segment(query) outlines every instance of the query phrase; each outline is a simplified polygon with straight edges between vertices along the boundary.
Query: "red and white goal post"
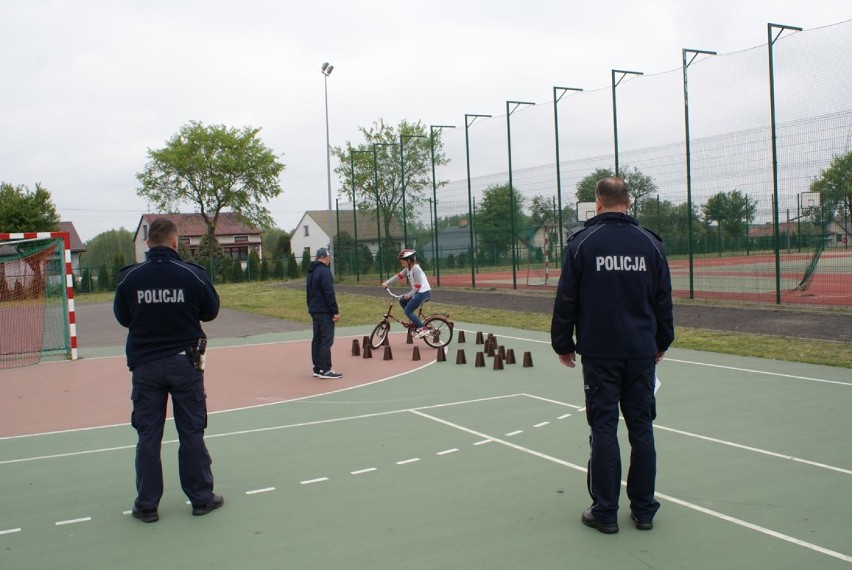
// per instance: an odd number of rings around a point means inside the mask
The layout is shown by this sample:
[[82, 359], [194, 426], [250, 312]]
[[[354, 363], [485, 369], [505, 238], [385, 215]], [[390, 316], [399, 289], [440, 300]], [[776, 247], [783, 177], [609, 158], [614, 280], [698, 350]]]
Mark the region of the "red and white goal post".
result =
[[0, 233], [0, 368], [35, 364], [44, 356], [63, 354], [72, 361], [78, 358], [70, 237], [68, 232], [25, 232], [21, 233]]

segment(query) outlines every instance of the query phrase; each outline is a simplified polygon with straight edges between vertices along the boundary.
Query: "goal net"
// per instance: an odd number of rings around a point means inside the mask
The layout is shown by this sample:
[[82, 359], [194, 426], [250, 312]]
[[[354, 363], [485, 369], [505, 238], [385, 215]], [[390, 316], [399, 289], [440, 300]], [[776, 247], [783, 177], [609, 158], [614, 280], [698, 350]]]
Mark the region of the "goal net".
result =
[[41, 232], [37, 233], [0, 233], [0, 369], [36, 364], [45, 356], [64, 356], [73, 360], [77, 358], [76, 335], [73, 301], [73, 279], [71, 273], [70, 240], [67, 232]]

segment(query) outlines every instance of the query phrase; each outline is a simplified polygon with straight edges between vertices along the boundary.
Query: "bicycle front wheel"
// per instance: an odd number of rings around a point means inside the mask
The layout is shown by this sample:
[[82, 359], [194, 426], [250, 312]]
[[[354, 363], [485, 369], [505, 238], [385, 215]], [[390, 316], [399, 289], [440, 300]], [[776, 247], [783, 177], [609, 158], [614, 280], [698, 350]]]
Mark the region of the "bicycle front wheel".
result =
[[373, 330], [370, 337], [370, 345], [372, 349], [378, 349], [381, 347], [388, 335], [390, 327], [390, 323], [386, 320], [381, 320]]
[[442, 316], [437, 315], [428, 317], [424, 320], [424, 325], [429, 331], [426, 335], [422, 337], [426, 344], [434, 348], [443, 348], [451, 342], [453, 337], [453, 323]]

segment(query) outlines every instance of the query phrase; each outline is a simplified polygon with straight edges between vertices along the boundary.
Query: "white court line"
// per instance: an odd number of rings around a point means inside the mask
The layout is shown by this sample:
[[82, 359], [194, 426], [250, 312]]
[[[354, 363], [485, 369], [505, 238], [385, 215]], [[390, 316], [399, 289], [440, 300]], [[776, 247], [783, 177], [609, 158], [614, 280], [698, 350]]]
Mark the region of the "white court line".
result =
[[319, 477], [321, 478], [317, 478], [309, 480], [301, 481], [300, 484], [305, 485], [323, 482], [327, 481], [330, 479], [327, 477]]
[[0, 530], [0, 535], [10, 534], [17, 533], [21, 532], [23, 530], [20, 528], [14, 528], [12, 529]]
[[247, 495], [251, 495], [269, 492], [275, 491], [277, 489], [274, 487], [266, 487], [268, 488], [263, 488], [254, 490], [246, 491], [245, 494]]
[[404, 460], [396, 462], [397, 465], [404, 465], [420, 461], [420, 458], [412, 458], [410, 459]]
[[766, 371], [706, 363], [676, 359], [666, 357], [663, 362], [667, 361], [700, 366], [730, 370], [740, 372], [744, 372], [774, 376], [808, 381], [852, 387], [852, 383], [795, 375]]
[[[205, 440], [258, 433], [348, 421], [353, 420], [374, 418], [389, 415], [401, 414], [409, 412], [410, 408], [396, 410], [321, 420], [260, 428], [215, 434], [205, 434]], [[0, 461], [0, 465], [13, 464], [42, 460], [71, 457], [90, 454], [121, 450], [134, 449], [136, 445], [131, 445], [58, 454]], [[434, 409], [523, 396], [523, 394], [507, 394], [505, 395], [488, 397], [424, 406], [415, 409]], [[163, 441], [163, 445], [178, 443], [177, 439]]]
[[516, 430], [505, 434], [506, 437], [509, 437], [523, 433], [523, 430]]
[[486, 444], [492, 442], [493, 440], [489, 438], [489, 439], [482, 440], [477, 442], [473, 443], [474, 446], [478, 446]]
[[353, 475], [358, 475], [367, 473], [377, 471], [377, 467], [370, 467], [372, 468], [367, 468], [350, 472]]
[[666, 431], [706, 441], [749, 451], [769, 456], [830, 470], [850, 475], [852, 475], [852, 470], [842, 468], [830, 465], [775, 452], [706, 436], [654, 424], [654, 429]]
[[572, 414], [563, 414], [565, 415], [558, 416], [557, 419], [565, 419], [572, 416]]
[[[802, 540], [716, 511], [667, 495], [657, 492], [657, 497], [679, 505], [758, 532], [784, 541], [840, 560], [852, 564], [852, 556], [825, 548]], [[585, 473], [588, 472], [586, 468], [540, 452], [491, 436], [416, 410], [410, 410], [415, 414], [425, 418], [467, 433], [491, 439], [496, 442], [508, 447], [551, 462]], [[621, 485], [626, 487], [626, 482], [622, 481]]]
[[[577, 407], [567, 403], [528, 394], [510, 394], [504, 395], [412, 408], [322, 420], [232, 432], [220, 434], [206, 435], [207, 439], [257, 433], [362, 419], [366, 419], [384, 416], [481, 402], [518, 397], [525, 397], [540, 400], [567, 407]], [[666, 427], [655, 423], [654, 427], [658, 429], [747, 450], [782, 459], [848, 474], [852, 474], [849, 470], [788, 455], [743, 445]], [[42, 460], [71, 457], [120, 450], [134, 449], [135, 445], [90, 450], [45, 456], [40, 456], [0, 461], [0, 465], [12, 464]], [[178, 440], [166, 440], [162, 444], [169, 444], [178, 443]], [[565, 414], [558, 419], [570, 418], [570, 414]], [[473, 444], [479, 445], [489, 442], [485, 440]], [[510, 434], [515, 436], [523, 430]]]
[[457, 448], [451, 448], [453, 449], [449, 449], [442, 451], [438, 452], [435, 454], [441, 456], [453, 453], [459, 451], [459, 449]]
[[[693, 361], [677, 359], [666, 356], [662, 362], [675, 362], [685, 364], [700, 366], [712, 367], [750, 373], [790, 378], [823, 383], [840, 385], [852, 387], [852, 383], [839, 381], [831, 380], [766, 371], [753, 369], [736, 367]], [[550, 340], [542, 340], [530, 338], [501, 335], [501, 338], [523, 341], [540, 344], [550, 344]], [[758, 357], [748, 357], [751, 358], [760, 358]]]
[[544, 421], [533, 425], [534, 428], [538, 428], [543, 427], [550, 424], [550, 422], [548, 421]]
[[91, 521], [91, 517], [83, 517], [81, 518], [54, 522], [57, 527], [58, 526], [73, 524]]

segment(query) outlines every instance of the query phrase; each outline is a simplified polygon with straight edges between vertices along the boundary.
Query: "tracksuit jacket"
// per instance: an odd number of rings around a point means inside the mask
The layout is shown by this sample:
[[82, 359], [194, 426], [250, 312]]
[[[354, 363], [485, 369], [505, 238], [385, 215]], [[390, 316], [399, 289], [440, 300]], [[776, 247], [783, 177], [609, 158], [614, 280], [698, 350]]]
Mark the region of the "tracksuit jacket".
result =
[[308, 270], [306, 282], [307, 304], [309, 314], [339, 314], [339, 311], [334, 290], [332, 273], [330, 269], [326, 264], [315, 260], [311, 264]]

